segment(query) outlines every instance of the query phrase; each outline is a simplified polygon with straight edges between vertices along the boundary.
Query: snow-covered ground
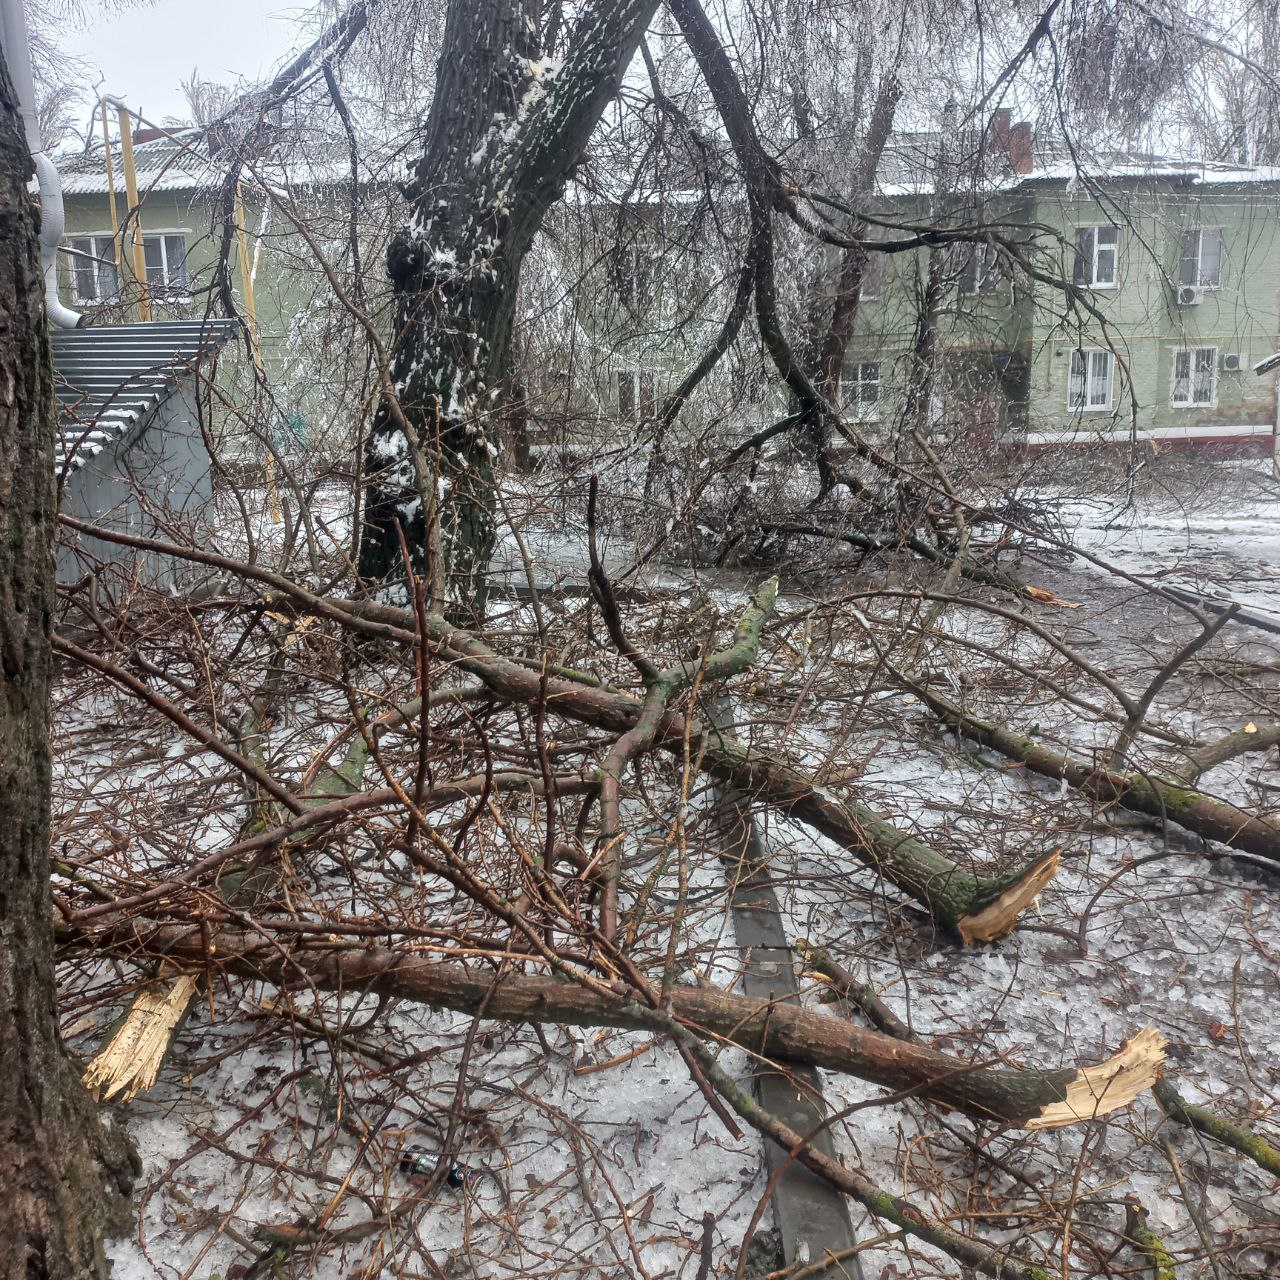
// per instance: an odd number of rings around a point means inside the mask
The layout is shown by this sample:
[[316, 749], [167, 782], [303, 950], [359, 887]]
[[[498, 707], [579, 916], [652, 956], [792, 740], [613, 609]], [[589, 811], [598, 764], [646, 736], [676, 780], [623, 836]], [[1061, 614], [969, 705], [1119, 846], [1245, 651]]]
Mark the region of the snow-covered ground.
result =
[[[688, 1277], [697, 1274], [704, 1214], [714, 1215], [714, 1276], [734, 1275], [738, 1247], [765, 1191], [757, 1139], [733, 1140], [709, 1111], [676, 1053], [640, 1034], [484, 1025], [469, 1045], [470, 1019], [362, 997], [291, 994], [298, 1023], [279, 1016], [274, 988], [219, 981], [189, 1022], [156, 1089], [115, 1112], [137, 1140], [145, 1165], [136, 1236], [111, 1246], [120, 1280], [263, 1275], [273, 1264], [264, 1224], [283, 1232], [305, 1218], [355, 1235], [295, 1249], [280, 1266], [301, 1276]], [[964, 950], [949, 944], [845, 852], [777, 814], [762, 817], [789, 933], [825, 943], [927, 1041], [967, 1060], [1053, 1067], [1104, 1058], [1145, 1024], [1169, 1038], [1169, 1073], [1185, 1095], [1280, 1137], [1280, 875], [1110, 812], [942, 734], [913, 699], [886, 685], [851, 619], [891, 611], [863, 587], [857, 600], [828, 604], [791, 594], [781, 602], [766, 679], [747, 678], [735, 692], [756, 740], [856, 784], [857, 794], [964, 865], [999, 869], [1057, 848], [1064, 866], [1020, 931], [996, 946]], [[1280, 1215], [1274, 1182], [1233, 1153], [1168, 1124], [1151, 1098], [1097, 1122], [1047, 1134], [1002, 1132], [915, 1103], [884, 1105], [881, 1089], [828, 1073], [824, 1082], [841, 1154], [879, 1184], [968, 1231], [1027, 1255], [1060, 1246], [1064, 1222], [1078, 1244], [1054, 1265], [1064, 1280], [1141, 1274], [1122, 1236], [1125, 1194], [1137, 1193], [1180, 1263], [1179, 1280], [1280, 1275]], [[156, 867], [204, 853], [235, 831], [242, 814], [231, 786], [214, 814], [187, 811], [210, 777], [210, 762], [172, 731], [73, 680], [61, 693], [57, 832], [63, 848], [98, 848], [96, 869]], [[1140, 496], [1133, 507], [1073, 496], [1058, 505], [1074, 544], [1136, 576], [1221, 592], [1280, 617], [1280, 498]], [[923, 660], [1022, 724], [1087, 752], [1111, 742], [1115, 723], [1089, 718], [960, 642], [1012, 657], [1085, 701], [1105, 706], [1107, 696], [1049, 646], [1001, 619], [967, 610], [950, 615]], [[1137, 690], [1184, 637], [1186, 620], [1083, 560], [1056, 568], [1050, 586], [1083, 608], [1040, 607], [1034, 619]], [[1231, 624], [1215, 643], [1211, 662], [1170, 683], [1151, 710], [1152, 723], [1197, 738], [1276, 712], [1277, 637]], [[337, 912], [394, 911], [397, 923], [469, 923], [469, 909], [360, 840], [352, 862], [324, 854], [293, 871], [292, 901]], [[715, 853], [699, 844], [695, 795], [688, 844], [692, 894], [677, 951], [682, 972], [731, 986], [740, 962]], [[460, 1159], [483, 1174], [470, 1186], [414, 1203], [396, 1162], [406, 1141], [437, 1148], [453, 1117]], [[131, 971], [104, 963], [68, 988], [67, 1034], [86, 1056], [101, 1043]], [[1239, 759], [1206, 775], [1205, 788], [1274, 814], [1275, 753]], [[955, 1276], [957, 1264], [926, 1248], [884, 1241], [863, 1256], [866, 1280]], [[585, 529], [564, 523], [525, 532], [540, 582], [581, 572]], [[636, 902], [651, 875], [669, 892], [671, 831], [652, 821], [624, 880], [624, 905]], [[308, 729], [303, 689], [273, 732], [279, 772], [303, 766], [324, 736]], [[683, 606], [625, 607], [640, 643], [683, 647]], [[661, 967], [671, 912], [654, 908], [636, 944], [637, 963]], [[654, 769], [645, 803], [672, 814], [675, 777]], [[1171, 758], [1160, 739], [1141, 739], [1135, 758], [1145, 768]], [[742, 600], [736, 586], [713, 598], [727, 624]], [[626, 568], [631, 548], [619, 539], [607, 551], [610, 571]], [[532, 624], [528, 609], [502, 612], [511, 634]], [[511, 539], [502, 556], [518, 581], [520, 547]], [[728, 1050], [723, 1065], [743, 1079], [746, 1057]], [[152, 751], [120, 758], [120, 734]], [[884, 1227], [854, 1211], [864, 1239]], [[513, 809], [513, 831], [539, 818]], [[502, 840], [483, 845], [500, 870]]]
[[1265, 473], [1244, 472], [1245, 477], [1259, 481], [1244, 496], [1236, 485], [1221, 493], [1222, 480], [1208, 467], [1207, 491], [1181, 495], [1166, 493], [1148, 494], [1134, 506], [1120, 506], [1106, 499], [1060, 499], [1056, 507], [1071, 542], [1125, 571], [1168, 585], [1180, 586], [1263, 610], [1280, 624], [1280, 483], [1265, 485]]

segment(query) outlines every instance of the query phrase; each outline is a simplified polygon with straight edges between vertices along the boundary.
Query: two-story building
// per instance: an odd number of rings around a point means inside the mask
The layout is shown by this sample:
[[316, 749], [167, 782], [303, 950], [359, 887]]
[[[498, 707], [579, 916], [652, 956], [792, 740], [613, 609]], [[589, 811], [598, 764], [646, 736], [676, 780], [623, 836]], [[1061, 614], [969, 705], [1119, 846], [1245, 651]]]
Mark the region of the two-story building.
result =
[[[867, 232], [868, 241], [902, 239], [908, 226], [945, 226], [975, 237], [951, 245], [872, 255], [844, 364], [841, 395], [847, 417], [866, 436], [887, 435], [906, 405], [908, 384], [921, 375], [918, 354], [922, 325], [936, 326], [937, 343], [928, 413], [931, 429], [953, 437], [1004, 445], [1147, 441], [1270, 445], [1277, 414], [1276, 382], [1252, 371], [1280, 340], [1280, 170], [1124, 158], [1082, 169], [1036, 155], [1029, 128], [998, 112], [983, 137], [980, 162], [944, 164], [938, 134], [896, 135], [886, 150]], [[582, 283], [532, 362], [556, 369], [546, 400], [548, 431], [617, 430], [620, 443], [633, 439], [714, 339], [734, 297], [733, 243], [742, 211], [705, 183], [570, 202], [554, 237], [560, 273]], [[733, 438], [787, 412], [788, 402], [748, 320], [690, 416], [702, 431], [719, 423]], [[803, 353], [806, 325], [829, 308], [835, 256], [788, 258], [781, 240], [777, 268], [794, 344]]]
[[[261, 458], [264, 440], [277, 450], [350, 444], [353, 408], [367, 396], [360, 382], [368, 373], [350, 331], [357, 322], [336, 298], [318, 253], [341, 280], [351, 274], [349, 168], [320, 148], [244, 170], [238, 188], [227, 189], [230, 160], [220, 151], [216, 134], [202, 128], [138, 129], [131, 136], [136, 202], [129, 200], [125, 159], [119, 142], [60, 163], [67, 227], [59, 265], [64, 297], [94, 325], [225, 316], [229, 305], [247, 325], [255, 350], [237, 365], [239, 384], [226, 387], [224, 414], [230, 451]], [[363, 182], [358, 242], [364, 261], [378, 263], [387, 220], [369, 215], [368, 204], [387, 195], [388, 183]], [[134, 235], [140, 240], [142, 272], [135, 270]], [[377, 298], [361, 295], [367, 310], [377, 315]]]

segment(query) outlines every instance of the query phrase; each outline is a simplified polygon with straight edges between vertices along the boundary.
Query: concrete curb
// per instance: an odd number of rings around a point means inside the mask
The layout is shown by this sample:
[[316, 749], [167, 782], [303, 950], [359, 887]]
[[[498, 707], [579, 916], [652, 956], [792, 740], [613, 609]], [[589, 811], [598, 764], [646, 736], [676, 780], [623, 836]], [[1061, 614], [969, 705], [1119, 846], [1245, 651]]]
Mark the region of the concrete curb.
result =
[[[734, 789], [717, 784], [712, 815], [713, 839], [732, 881], [730, 899], [736, 936], [746, 962], [741, 987], [750, 996], [797, 1003], [799, 988], [776, 897], [768, 874], [765, 850], [746, 798]], [[818, 1262], [826, 1253], [838, 1253], [855, 1245], [847, 1198], [797, 1162], [788, 1160], [773, 1142], [764, 1143], [765, 1164], [771, 1177], [784, 1162], [788, 1165], [776, 1184], [772, 1202], [787, 1265]], [[828, 1115], [816, 1070], [795, 1066], [787, 1074], [762, 1068], [754, 1078], [759, 1104], [802, 1135], [814, 1131]], [[814, 1280], [865, 1280], [856, 1255], [814, 1273]], [[708, 719], [724, 732], [733, 731], [733, 715], [728, 699], [716, 698], [703, 706]], [[826, 1155], [835, 1155], [831, 1136], [825, 1129], [811, 1144]]]

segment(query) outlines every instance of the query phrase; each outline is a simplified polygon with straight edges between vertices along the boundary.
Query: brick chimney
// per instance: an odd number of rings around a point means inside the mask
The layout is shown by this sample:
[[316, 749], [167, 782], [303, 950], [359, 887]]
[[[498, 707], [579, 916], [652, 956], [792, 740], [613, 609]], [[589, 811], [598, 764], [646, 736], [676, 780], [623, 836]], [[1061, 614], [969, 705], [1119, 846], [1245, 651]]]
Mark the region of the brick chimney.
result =
[[1010, 169], [1015, 174], [1029, 174], [1033, 172], [1034, 164], [1033, 139], [1032, 127], [1029, 122], [1023, 121], [1012, 125], [1008, 133], [1007, 155]]

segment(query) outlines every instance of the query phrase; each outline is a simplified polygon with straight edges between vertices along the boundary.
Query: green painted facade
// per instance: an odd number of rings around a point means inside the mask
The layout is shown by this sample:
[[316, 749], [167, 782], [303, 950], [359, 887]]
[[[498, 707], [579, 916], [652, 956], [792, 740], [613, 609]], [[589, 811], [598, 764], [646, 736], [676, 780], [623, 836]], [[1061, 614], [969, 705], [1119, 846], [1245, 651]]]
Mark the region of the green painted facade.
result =
[[[990, 227], [989, 248], [958, 244], [936, 251], [944, 285], [937, 318], [941, 359], [930, 418], [940, 433], [1005, 443], [1105, 440], [1214, 440], [1270, 435], [1276, 416], [1276, 378], [1252, 373], [1254, 363], [1280, 347], [1280, 174], [1251, 174], [1229, 182], [1218, 172], [1209, 182], [1184, 173], [1088, 183], [1032, 175], [976, 203], [916, 196], [883, 199], [876, 210], [885, 220]], [[732, 273], [690, 231], [687, 209], [646, 205], [624, 220], [612, 206], [565, 218], [578, 225], [579, 243], [564, 255], [584, 265], [572, 306], [574, 342], [559, 349], [581, 394], [571, 416], [638, 423], [637, 393], [618, 395], [619, 379], [644, 376], [656, 400], [677, 384], [712, 339], [727, 309]], [[877, 254], [872, 287], [864, 291], [845, 363], [846, 416], [869, 438], [886, 433], [901, 412], [920, 321], [930, 250]], [[695, 419], [723, 418], [735, 432], [786, 413], [788, 407], [748, 322], [738, 343], [700, 393]], [[794, 296], [787, 324], [798, 348], [810, 314], [824, 315], [836, 269], [835, 254], [803, 276], [779, 250], [779, 289]], [[1097, 281], [1077, 278], [1078, 236], [1099, 227], [1104, 241], [1114, 238], [1114, 268]], [[1184, 248], [1190, 231], [1209, 233], [1210, 283], [1185, 285]], [[636, 298], [627, 259], [636, 246], [649, 260], [642, 273], [653, 282], [644, 298]], [[1093, 376], [1071, 382], [1082, 363]], [[969, 265], [976, 251], [985, 272]]]
[[[294, 221], [249, 182], [244, 187], [244, 220], [265, 386], [258, 384], [247, 351], [223, 353], [212, 416], [228, 452], [261, 459], [269, 445], [284, 454], [307, 448], [348, 449], [367, 377], [363, 343], [352, 341], [353, 320], [335, 300], [332, 286]], [[149, 275], [153, 319], [226, 314], [215, 280], [225, 238], [229, 234], [229, 279], [234, 306], [242, 318], [246, 312], [238, 236], [223, 207], [216, 173], [164, 138], [138, 146], [139, 223], [144, 244], [150, 246]], [[113, 229], [101, 154], [64, 174], [66, 230], [59, 266], [64, 299], [96, 325], [140, 319], [128, 227], [118, 277], [103, 266]], [[339, 274], [346, 270], [348, 212], [332, 181], [294, 189], [290, 205]], [[85, 276], [85, 260], [71, 251], [93, 237], [99, 278]], [[122, 220], [129, 208], [118, 158], [115, 169], [117, 215]], [[365, 260], [381, 267], [380, 244], [362, 243]], [[156, 270], [160, 240], [165, 242], [163, 281]], [[179, 268], [173, 250], [178, 236], [185, 252]], [[377, 301], [365, 301], [376, 318]]]
[[[1074, 252], [1077, 228], [1111, 222], [1118, 224], [1118, 268], [1115, 286], [1083, 289], [1078, 303], [1039, 284], [1024, 307], [1031, 365], [1028, 426], [1033, 433], [1096, 432], [1162, 438], [1211, 438], [1272, 431], [1276, 410], [1275, 378], [1254, 376], [1252, 365], [1280, 347], [1280, 182], [1202, 185], [1172, 181], [1133, 181], [1110, 185], [1101, 199], [1036, 185], [1032, 211], [1037, 222], [1050, 228]], [[1115, 368], [1109, 407], [1073, 411], [1067, 406], [1071, 351], [1079, 346], [1108, 352]], [[1206, 285], [1181, 268], [1189, 232], [1219, 233], [1220, 262], [1206, 262]], [[1197, 351], [1214, 372], [1189, 394], [1184, 384], [1175, 399], [1175, 361], [1183, 383]], [[1058, 271], [1070, 278], [1070, 260], [1059, 248]]]
[[[877, 209], [887, 221], [926, 221], [993, 228], [975, 275], [966, 243], [934, 251], [945, 283], [938, 312], [940, 363], [930, 425], [941, 435], [1004, 443], [1094, 439], [1205, 439], [1270, 434], [1276, 418], [1276, 378], [1252, 373], [1255, 362], [1280, 348], [1280, 173], [1170, 171], [1094, 182], [1034, 174], [1008, 182], [983, 198], [882, 197]], [[744, 241], [743, 211], [732, 203], [678, 197], [617, 204], [567, 204], [554, 211], [527, 273], [521, 380], [531, 441], [628, 445], [715, 337], [733, 294], [738, 262], [724, 246]], [[325, 317], [333, 312], [332, 288], [293, 226], [249, 195], [245, 217], [255, 272], [257, 316], [268, 377], [281, 391], [280, 420], [302, 424], [302, 434], [342, 433], [343, 398], [333, 388], [354, 376], [343, 360], [352, 343], [324, 349]], [[930, 249], [875, 255], [874, 287], [864, 290], [845, 364], [845, 412], [869, 438], [888, 432], [901, 410], [917, 335]], [[222, 311], [211, 290], [225, 222], [214, 188], [194, 181], [188, 189], [150, 189], [140, 211], [144, 237], [183, 236], [189, 288], [181, 297], [157, 304], [157, 316]], [[740, 436], [787, 413], [788, 403], [749, 319], [737, 341], [687, 409], [685, 427]], [[803, 349], [805, 325], [820, 327], [836, 263], [778, 237], [778, 282], [792, 344]], [[68, 238], [111, 235], [106, 192], [77, 191], [72, 177], [66, 199]], [[1076, 281], [1079, 233], [1092, 226], [1115, 238], [1113, 279]], [[1184, 295], [1186, 234], [1198, 228], [1210, 233], [1212, 280]], [[238, 249], [232, 237], [230, 277], [237, 304], [243, 309]], [[92, 311], [75, 296], [70, 259], [63, 258], [65, 298]], [[364, 261], [381, 266], [376, 242], [387, 227], [374, 227]], [[118, 304], [107, 303], [98, 318], [125, 318]], [[331, 226], [325, 252], [341, 250]]]

